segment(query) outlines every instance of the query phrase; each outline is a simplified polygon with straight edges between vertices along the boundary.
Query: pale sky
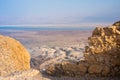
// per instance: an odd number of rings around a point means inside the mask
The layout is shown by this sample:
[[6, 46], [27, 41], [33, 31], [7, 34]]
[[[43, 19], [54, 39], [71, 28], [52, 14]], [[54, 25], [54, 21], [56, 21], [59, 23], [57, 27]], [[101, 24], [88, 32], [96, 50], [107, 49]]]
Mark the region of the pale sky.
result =
[[0, 25], [23, 25], [36, 26], [34, 25], [41, 26], [59, 26], [59, 27], [64, 26], [71, 27], [69, 26], [76, 27], [92, 26], [101, 25], [107, 25], [111, 24], [116, 21], [120, 20], [120, 0], [0, 0]]

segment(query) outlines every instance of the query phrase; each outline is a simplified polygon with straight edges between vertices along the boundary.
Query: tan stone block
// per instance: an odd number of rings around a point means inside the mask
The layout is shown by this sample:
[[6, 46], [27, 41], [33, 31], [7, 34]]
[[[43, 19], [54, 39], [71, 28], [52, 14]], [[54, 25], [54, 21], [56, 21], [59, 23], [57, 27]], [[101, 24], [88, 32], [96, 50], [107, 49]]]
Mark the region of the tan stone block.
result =
[[86, 65], [81, 63], [80, 65], [79, 63], [78, 70], [79, 71], [85, 73], [87, 72], [87, 66]]
[[104, 76], [108, 76], [110, 72], [110, 68], [108, 66], [104, 66], [102, 72], [103, 77]]
[[71, 71], [76, 72], [78, 68], [78, 65], [77, 64], [69, 63], [71, 62], [67, 63], [62, 63], [62, 69], [65, 71]]
[[95, 73], [99, 74], [98, 73], [100, 74], [102, 72], [103, 66], [99, 65], [96, 64], [95, 66], [94, 64], [92, 65], [88, 68], [88, 72], [91, 73], [95, 74], [93, 73], [97, 74]]

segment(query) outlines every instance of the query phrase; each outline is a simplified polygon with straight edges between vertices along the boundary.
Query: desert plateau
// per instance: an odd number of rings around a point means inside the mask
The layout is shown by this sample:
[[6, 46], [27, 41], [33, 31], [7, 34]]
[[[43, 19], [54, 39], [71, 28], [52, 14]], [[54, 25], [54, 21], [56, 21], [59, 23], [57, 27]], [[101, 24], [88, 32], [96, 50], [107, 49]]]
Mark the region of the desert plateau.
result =
[[[98, 27], [93, 30], [67, 30], [69, 31], [63, 30], [44, 30], [39, 30], [35, 31], [35, 30], [31, 31], [27, 30], [0, 30], [0, 35], [5, 35], [0, 37], [2, 39], [0, 40], [1, 46], [1, 55], [4, 57], [1, 57], [1, 62], [2, 62], [0, 70], [1, 74], [0, 80], [119, 80], [120, 71], [119, 60], [119, 38], [120, 34], [119, 29], [120, 26], [118, 21], [111, 26], [107, 27]], [[9, 64], [5, 64], [9, 61], [10, 61]], [[24, 47], [21, 47], [23, 43]], [[4, 36], [8, 36], [10, 37], [5, 37]], [[6, 59], [5, 63], [4, 60], [4, 59]], [[12, 56], [10, 55], [14, 55], [14, 57]], [[13, 64], [12, 62], [13, 59]], [[5, 70], [3, 69], [6, 68]]]
[[120, 8], [120, 0], [0, 0], [0, 80], [120, 80]]

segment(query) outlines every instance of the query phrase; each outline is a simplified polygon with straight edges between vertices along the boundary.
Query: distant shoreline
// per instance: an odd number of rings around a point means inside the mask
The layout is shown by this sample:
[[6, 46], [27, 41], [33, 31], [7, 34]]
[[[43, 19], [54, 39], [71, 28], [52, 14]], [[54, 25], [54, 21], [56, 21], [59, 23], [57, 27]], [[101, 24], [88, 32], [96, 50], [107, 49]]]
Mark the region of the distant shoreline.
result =
[[29, 30], [27, 31], [31, 30], [29, 31], [34, 30], [93, 30], [95, 28], [93, 27], [76, 27], [78, 28], [74, 27], [69, 27], [71, 28], [67, 27], [63, 27], [65, 28], [61, 27], [63, 28], [59, 27], [55, 28], [56, 27], [48, 27], [50, 28], [46, 27], [34, 27], [36, 28], [30, 27], [13, 27], [9, 26], [11, 27], [7, 26], [9, 27], [0, 26], [0, 30]]

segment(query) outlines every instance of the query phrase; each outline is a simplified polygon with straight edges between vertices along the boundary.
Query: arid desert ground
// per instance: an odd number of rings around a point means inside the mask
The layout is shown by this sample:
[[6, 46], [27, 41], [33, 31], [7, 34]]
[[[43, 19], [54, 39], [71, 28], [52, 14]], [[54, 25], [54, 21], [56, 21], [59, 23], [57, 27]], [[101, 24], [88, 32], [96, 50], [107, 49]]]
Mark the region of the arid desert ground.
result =
[[[46, 68], [48, 64], [56, 63], [57, 61], [61, 61], [67, 59], [65, 60], [76, 61], [80, 61], [78, 60], [83, 59], [83, 54], [84, 48], [87, 44], [87, 39], [91, 34], [91, 30], [24, 30], [1, 30], [0, 33], [3, 35], [12, 37], [18, 40], [26, 47], [29, 52], [31, 56], [31, 67], [37, 69], [44, 70], [45, 66]], [[75, 53], [77, 54], [72, 54]]]
[[48, 65], [56, 63], [65, 61], [69, 61], [74, 63], [75, 62], [79, 62], [79, 61], [84, 59], [83, 53], [84, 51], [85, 46], [89, 45], [88, 44], [88, 37], [91, 36], [91, 30], [48, 30], [50, 31], [46, 30], [0, 30], [0, 34], [7, 36], [13, 37], [14, 38], [20, 41], [27, 49], [31, 56], [31, 68], [38, 69], [40, 72], [40, 74], [34, 77], [26, 78], [29, 80], [90, 80], [107, 80], [114, 80], [111, 78], [92, 78], [86, 77], [88, 78], [83, 77], [79, 78], [59, 77], [48, 76], [48, 75], [44, 73]]
[[39, 31], [35, 30], [37, 31], [33, 30], [34, 31], [30, 30], [25, 31], [23, 30], [1, 30], [0, 33], [4, 35], [12, 37], [18, 40], [27, 48], [31, 55], [31, 57], [34, 57], [37, 53], [39, 56], [40, 52], [39, 50], [44, 47], [44, 48], [47, 47], [52, 48], [50, 49], [55, 48], [65, 48], [67, 49], [72, 48], [76, 49], [79, 48], [83, 49], [88, 43], [87, 42], [88, 37], [91, 35], [91, 30], [66, 30], [68, 31], [64, 30], [37, 30]]

